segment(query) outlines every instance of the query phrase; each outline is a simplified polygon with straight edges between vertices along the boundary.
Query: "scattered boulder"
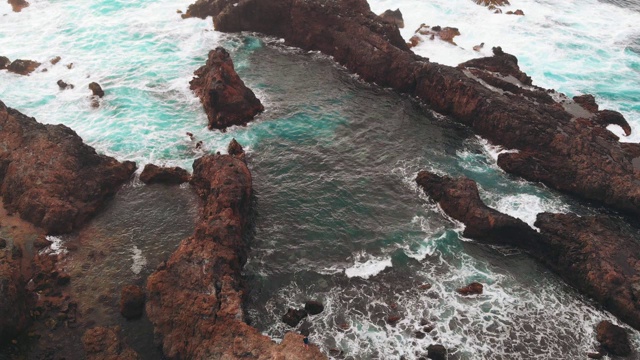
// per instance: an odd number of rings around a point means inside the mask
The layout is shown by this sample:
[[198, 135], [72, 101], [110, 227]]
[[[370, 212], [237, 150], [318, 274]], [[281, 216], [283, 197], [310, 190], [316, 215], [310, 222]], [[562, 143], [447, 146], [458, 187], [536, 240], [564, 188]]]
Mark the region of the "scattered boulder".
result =
[[7, 68], [8, 71], [11, 72], [22, 75], [28, 75], [37, 69], [41, 64], [41, 63], [34, 61], [17, 59], [10, 63]]
[[110, 157], [97, 154], [93, 148], [83, 143], [82, 139], [71, 129], [63, 125], [44, 125], [14, 109], [8, 108], [0, 100], [0, 145], [0, 191], [5, 208], [11, 213], [19, 213], [22, 218], [44, 229], [47, 233], [54, 234], [67, 233], [87, 221], [122, 184], [130, 179], [136, 168], [135, 162], [122, 163]]
[[429, 359], [436, 360], [446, 360], [447, 358], [447, 352], [446, 348], [442, 345], [438, 344], [432, 344], [427, 348], [428, 352], [427, 356]]
[[514, 12], [515, 11], [507, 11], [506, 14], [509, 15], [515, 15], [524, 16], [524, 12], [521, 10], [519, 9]]
[[454, 45], [457, 45], [453, 40], [456, 36], [460, 35], [458, 28], [448, 27], [434, 26], [432, 27], [425, 24], [421, 24], [421, 26], [415, 31], [416, 35], [412, 36], [410, 39], [409, 47], [413, 47], [422, 41], [422, 37], [418, 35], [420, 35], [431, 38], [429, 40], [433, 40], [437, 37], [444, 41], [448, 42]]
[[307, 313], [304, 309], [297, 309], [289, 308], [286, 314], [283, 316], [282, 321], [288, 325], [292, 327], [296, 327], [299, 323], [299, 322], [309, 315]]
[[399, 9], [393, 10], [389, 9], [379, 15], [383, 21], [388, 22], [386, 23], [394, 24], [399, 28], [404, 28], [404, 22], [402, 14], [400, 10]]
[[6, 58], [8, 57], [0, 56], [0, 70], [3, 70], [8, 68], [11, 63], [10, 59]]
[[483, 285], [477, 282], [473, 282], [462, 288], [457, 289], [457, 292], [464, 296], [471, 295], [478, 295], [483, 293]]
[[104, 97], [105, 93], [101, 87], [97, 82], [93, 82], [88, 85], [88, 86], [91, 91], [92, 91], [93, 95], [94, 96], [98, 96], [96, 97], [100, 98]]
[[509, 1], [507, 0], [474, 0], [477, 4], [489, 7], [494, 6], [492, 7], [510, 5]]
[[518, 65], [518, 61], [516, 57], [503, 51], [501, 47], [493, 47], [492, 50], [494, 55], [491, 57], [478, 58], [467, 61], [458, 65], [459, 69], [475, 68], [500, 74], [504, 76], [512, 76], [523, 84], [530, 86], [532, 85], [532, 79], [525, 73], [521, 71]]
[[121, 292], [120, 303], [120, 313], [127, 319], [132, 319], [141, 317], [143, 313], [145, 301], [145, 294], [143, 290], [138, 286], [134, 285], [128, 285], [123, 288]]
[[479, 52], [484, 46], [484, 42], [478, 45], [473, 46], [473, 50], [477, 52]]
[[244, 158], [245, 153], [243, 148], [234, 138], [230, 143], [228, 146], [228, 154], [232, 156]]
[[56, 65], [57, 63], [61, 61], [61, 57], [59, 56], [57, 56], [53, 58], [50, 61], [50, 62], [52, 65]]
[[221, 46], [209, 52], [207, 63], [194, 72], [195, 77], [190, 83], [190, 87], [201, 100], [209, 121], [208, 128], [223, 130], [230, 126], [237, 125], [243, 125], [251, 121], [256, 115], [265, 109], [252, 91], [247, 87], [234, 70], [233, 62], [228, 52]]
[[614, 355], [619, 356], [627, 356], [631, 354], [631, 348], [628, 335], [625, 329], [612, 323], [609, 321], [602, 321], [596, 326], [597, 338], [605, 350]]
[[401, 316], [395, 315], [391, 315], [386, 318], [386, 322], [390, 325], [394, 325], [398, 323], [401, 319]]
[[29, 6], [30, 4], [25, 0], [8, 0], [8, 3], [12, 6], [12, 10], [15, 12], [21, 12], [21, 10]]
[[179, 167], [159, 167], [153, 164], [147, 164], [140, 176], [140, 180], [146, 184], [158, 183], [172, 185], [181, 184], [190, 180], [190, 174], [186, 170]]
[[109, 328], [101, 327], [96, 327], [86, 331], [82, 338], [83, 345], [87, 356], [87, 360], [137, 360], [140, 358], [137, 353], [124, 343], [120, 337], [120, 327]]
[[57, 83], [57, 84], [61, 90], [70, 89], [74, 89], [74, 85], [70, 84], [68, 84], [62, 80], [58, 80]]
[[306, 312], [310, 315], [315, 315], [319, 314], [324, 310], [324, 306], [321, 302], [315, 301], [307, 301], [304, 308]]

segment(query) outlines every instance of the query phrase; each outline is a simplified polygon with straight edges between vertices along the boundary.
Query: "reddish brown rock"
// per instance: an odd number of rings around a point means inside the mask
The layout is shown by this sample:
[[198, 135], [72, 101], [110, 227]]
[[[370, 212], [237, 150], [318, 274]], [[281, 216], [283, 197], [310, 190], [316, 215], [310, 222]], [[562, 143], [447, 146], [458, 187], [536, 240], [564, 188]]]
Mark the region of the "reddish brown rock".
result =
[[631, 347], [628, 334], [625, 329], [612, 323], [609, 321], [602, 321], [596, 326], [597, 339], [601, 344], [605, 350], [607, 350], [610, 354], [618, 356], [627, 356], [631, 354]]
[[201, 100], [209, 121], [208, 129], [219, 129], [223, 130], [230, 126], [237, 125], [243, 125], [251, 121], [258, 113], [262, 112], [264, 108], [253, 92], [247, 88], [235, 71], [232, 59], [225, 49], [219, 47], [214, 50], [210, 51], [206, 65], [193, 72], [195, 76], [190, 83], [190, 87]]
[[427, 356], [429, 359], [436, 360], [446, 360], [447, 358], [447, 352], [446, 348], [442, 345], [436, 344], [432, 344], [427, 348], [428, 352]]
[[15, 12], [21, 12], [21, 10], [29, 6], [30, 4], [25, 0], [8, 0], [8, 3], [12, 6], [12, 10]]
[[51, 59], [50, 58], [50, 63], [53, 65], [55, 65], [61, 61], [61, 57], [59, 56], [57, 56], [55, 57]]
[[[510, 149], [518, 149], [520, 153], [502, 153], [499, 158], [499, 165], [507, 171], [533, 181], [540, 181], [552, 188], [604, 204], [613, 208], [638, 215], [640, 211], [640, 182], [636, 182], [636, 169], [617, 137], [592, 121], [582, 121], [559, 102], [545, 100], [536, 92], [521, 91], [515, 93], [498, 89], [476, 78], [469, 70], [436, 64], [412, 53], [402, 38], [396, 26], [384, 22], [372, 12], [365, 0], [312, 1], [294, 0], [198, 0], [188, 11], [191, 15], [201, 17], [212, 16], [216, 30], [227, 32], [255, 31], [285, 39], [286, 44], [325, 53], [365, 80], [415, 96], [432, 109], [471, 127], [476, 133], [494, 144]], [[515, 86], [530, 90], [516, 79]]]
[[308, 316], [307, 312], [303, 309], [297, 309], [289, 308], [285, 314], [282, 318], [283, 322], [291, 327], [296, 327], [299, 323], [301, 321]]
[[246, 161], [245, 156], [244, 150], [243, 147], [233, 138], [228, 147], [228, 154], [234, 156], [235, 156], [244, 161]]
[[134, 285], [127, 285], [122, 289], [121, 294], [119, 306], [120, 306], [120, 312], [125, 318], [130, 319], [138, 318], [142, 316], [144, 309], [145, 298], [145, 294], [143, 290], [138, 286]]
[[8, 212], [19, 213], [22, 218], [42, 228], [49, 233], [67, 233], [87, 221], [118, 188], [131, 177], [136, 167], [132, 162], [121, 163], [110, 157], [97, 154], [93, 148], [83, 143], [81, 138], [72, 130], [63, 125], [43, 125], [15, 110], [7, 107], [0, 101], [0, 159], [0, 194]]
[[0, 347], [14, 338], [28, 326], [28, 313], [26, 305], [26, 294], [24, 289], [26, 285], [20, 270], [20, 259], [14, 256], [14, 251], [6, 247], [0, 250]]
[[181, 184], [190, 180], [190, 174], [186, 170], [179, 167], [159, 167], [153, 164], [147, 164], [140, 176], [140, 180], [146, 184], [160, 183], [172, 185]]
[[492, 7], [510, 5], [509, 1], [507, 0], [474, 0], [477, 4], [489, 7], [494, 6]]
[[6, 58], [8, 57], [0, 56], [0, 70], [3, 70], [8, 68], [8, 67], [11, 63], [10, 59]]
[[524, 12], [521, 10], [519, 9], [514, 12], [515, 11], [508, 11], [504, 14], [509, 15], [515, 15], [524, 16]]
[[41, 63], [35, 61], [18, 59], [11, 62], [7, 67], [7, 71], [22, 75], [28, 75], [37, 69], [41, 64]]
[[[455, 45], [453, 39], [461, 34], [457, 28], [449, 27], [434, 26], [432, 27], [424, 24], [420, 24], [422, 25], [417, 29], [415, 33], [424, 36], [428, 37], [433, 40], [437, 37], [444, 41], [448, 42]], [[420, 42], [422, 38], [415, 36], [410, 39], [412, 44], [417, 41]]]
[[170, 359], [237, 359], [325, 359], [317, 347], [312, 345], [306, 350], [302, 345], [302, 335], [288, 333], [280, 344], [276, 344], [243, 321], [245, 317], [243, 306], [246, 292], [242, 278], [242, 269], [247, 257], [247, 246], [244, 239], [252, 193], [251, 174], [245, 163], [236, 156], [226, 155], [208, 155], [195, 161], [191, 184], [204, 203], [194, 235], [184, 240], [166, 263], [150, 276], [147, 283], [148, 296], [146, 308], [147, 317], [153, 322], [156, 336], [161, 341], [164, 354]]
[[126, 345], [121, 339], [119, 335], [120, 330], [118, 327], [112, 328], [96, 327], [86, 331], [82, 338], [83, 345], [87, 356], [87, 360], [136, 360], [140, 358], [137, 353]]
[[386, 22], [389, 23], [394, 24], [399, 28], [404, 28], [404, 22], [402, 14], [400, 10], [396, 9], [397, 10], [387, 10], [381, 14], [380, 15], [381, 19]]
[[483, 293], [483, 285], [477, 282], [472, 282], [466, 286], [458, 289], [456, 291], [462, 295], [466, 296], [471, 295], [478, 295]]

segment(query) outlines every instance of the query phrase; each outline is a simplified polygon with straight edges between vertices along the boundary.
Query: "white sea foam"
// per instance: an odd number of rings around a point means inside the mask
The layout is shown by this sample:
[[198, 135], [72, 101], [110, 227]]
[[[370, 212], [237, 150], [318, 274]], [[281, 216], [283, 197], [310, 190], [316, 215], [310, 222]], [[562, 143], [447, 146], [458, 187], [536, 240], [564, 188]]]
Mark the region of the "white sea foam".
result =
[[147, 259], [142, 255], [142, 251], [138, 247], [134, 245], [131, 250], [132, 251], [132, 255], [131, 257], [132, 261], [131, 270], [134, 274], [139, 274], [142, 270], [147, 264]]
[[50, 243], [49, 247], [46, 248], [40, 251], [43, 253], [46, 254], [54, 255], [63, 254], [68, 252], [64, 246], [64, 240], [62, 237], [56, 236], [47, 236], [46, 238]]
[[392, 266], [391, 257], [374, 257], [362, 252], [354, 254], [354, 263], [352, 266], [345, 269], [345, 273], [347, 277], [359, 277], [365, 279], [367, 279], [378, 274], [385, 269]]

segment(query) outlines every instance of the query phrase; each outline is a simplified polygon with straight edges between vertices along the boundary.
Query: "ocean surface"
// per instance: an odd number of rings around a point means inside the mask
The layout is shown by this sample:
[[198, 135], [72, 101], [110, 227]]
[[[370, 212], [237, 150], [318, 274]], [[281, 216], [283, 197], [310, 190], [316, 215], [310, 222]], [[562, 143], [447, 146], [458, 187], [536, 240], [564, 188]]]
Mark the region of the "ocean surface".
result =
[[[483, 246], [461, 236], [463, 226], [449, 218], [415, 186], [414, 179], [419, 169], [470, 177], [478, 182], [483, 199], [491, 206], [533, 224], [537, 213], [546, 211], [591, 214], [603, 211], [541, 186], [507, 175], [495, 165], [500, 149], [473, 135], [468, 129], [401, 95], [364, 83], [325, 56], [286, 47], [281, 40], [252, 34], [222, 34], [214, 31], [211, 20], [181, 19], [176, 10], [185, 10], [191, 0], [55, 0], [32, 0], [29, 8], [14, 14], [7, 3], [0, 1], [0, 55], [43, 62], [39, 70], [27, 77], [0, 71], [0, 100], [42, 122], [67, 124], [98, 151], [123, 160], [191, 168], [192, 160], [210, 151], [223, 151], [234, 137], [248, 150], [256, 195], [250, 254], [245, 273], [250, 291], [248, 313], [251, 324], [278, 341], [290, 329], [279, 320], [289, 307], [301, 307], [307, 299], [322, 300], [326, 311], [307, 319], [302, 326], [311, 329], [310, 340], [337, 359], [418, 359], [432, 343], [444, 344], [454, 359], [577, 359], [596, 349], [594, 326], [601, 320], [614, 318], [564, 284], [554, 275], [514, 249]], [[460, 28], [457, 45], [427, 39], [414, 50], [433, 61], [453, 66], [471, 58], [490, 54], [493, 45], [517, 56], [521, 66], [539, 86], [555, 88], [571, 96], [586, 93], [594, 94], [601, 107], [621, 111], [635, 132], [623, 141], [640, 142], [640, 4], [636, 1], [513, 0], [510, 10], [523, 9], [525, 16], [497, 15], [469, 0], [371, 0], [371, 8], [378, 13], [398, 6], [405, 16], [404, 38], [409, 39], [421, 23]], [[192, 232], [199, 203], [187, 188], [146, 187], [134, 179], [84, 231], [55, 239], [63, 251], [70, 243], [80, 246], [67, 260], [70, 272], [81, 280], [72, 282], [74, 295], [98, 303], [85, 315], [99, 325], [121, 324], [131, 345], [147, 359], [157, 359], [150, 338], [135, 335], [150, 326], [144, 322], [123, 322], [112, 308], [120, 285], [140, 282]], [[233, 127], [224, 133], [206, 130], [206, 117], [198, 100], [187, 87], [194, 70], [205, 63], [208, 51], [220, 45], [230, 50], [239, 74], [265, 105], [266, 111], [247, 127]], [[454, 290], [474, 280], [486, 284], [483, 296], [461, 297]], [[87, 85], [96, 80], [106, 91], [99, 108], [92, 108]], [[184, 133], [191, 132], [206, 145], [198, 150]], [[55, 81], [61, 79], [76, 86], [73, 90], [60, 91]], [[429, 324], [436, 328], [424, 337], [417, 333]], [[396, 325], [386, 323], [389, 316], [401, 317]], [[640, 348], [640, 335], [633, 331], [634, 345]], [[63, 59], [55, 66], [47, 61], [57, 56]], [[484, 41], [480, 54], [471, 49]]]

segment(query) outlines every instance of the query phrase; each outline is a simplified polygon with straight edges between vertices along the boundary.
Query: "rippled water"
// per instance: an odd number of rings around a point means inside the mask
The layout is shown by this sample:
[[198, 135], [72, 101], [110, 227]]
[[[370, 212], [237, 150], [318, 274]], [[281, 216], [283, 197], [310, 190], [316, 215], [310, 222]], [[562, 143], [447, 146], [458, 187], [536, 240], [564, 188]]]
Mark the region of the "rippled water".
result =
[[[211, 151], [222, 150], [233, 136], [248, 148], [256, 195], [255, 229], [245, 274], [251, 291], [248, 306], [251, 324], [277, 339], [288, 329], [279, 319], [289, 306], [299, 307], [307, 299], [322, 299], [327, 309], [303, 326], [312, 328], [311, 340], [326, 351], [339, 350], [348, 359], [416, 359], [431, 343], [443, 343], [457, 359], [532, 359], [581, 358], [595, 347], [594, 326], [601, 319], [612, 318], [514, 249], [485, 247], [460, 237], [462, 227], [442, 214], [415, 186], [413, 179], [420, 169], [470, 177], [478, 182], [485, 202], [532, 224], [537, 213], [544, 211], [591, 213], [599, 211], [545, 188], [513, 178], [496, 167], [496, 149], [461, 126], [393, 92], [362, 83], [322, 55], [286, 48], [277, 40], [249, 35], [225, 35], [213, 31], [210, 21], [181, 19], [175, 10], [186, 8], [190, 1], [84, 0], [36, 1], [20, 14], [9, 13], [9, 6], [0, 1], [0, 55], [42, 61], [61, 55], [62, 61], [26, 78], [0, 71], [0, 99], [42, 122], [67, 124], [100, 151], [122, 159], [190, 167], [193, 159], [202, 156], [184, 134], [190, 130]], [[526, 17], [497, 16], [467, 0], [399, 1], [373, 0], [371, 6], [376, 12], [399, 6], [405, 15], [407, 38], [421, 22], [461, 28], [458, 46], [426, 41], [415, 50], [435, 61], [453, 65], [477, 55], [470, 47], [484, 40], [486, 53], [495, 44], [516, 55], [535, 83], [570, 93], [593, 92], [602, 105], [622, 111], [636, 129], [638, 121], [639, 56], [633, 41], [638, 38], [639, 14], [593, 0], [557, 2], [513, 0], [514, 8], [523, 8]], [[158, 358], [150, 338], [142, 336], [149, 323], [120, 321], [115, 308], [119, 286], [129, 283], [142, 283], [153, 268], [170, 254], [181, 239], [191, 234], [198, 204], [187, 188], [144, 187], [136, 183], [128, 185], [83, 232], [62, 239], [64, 244], [80, 244], [68, 265], [75, 277], [74, 295], [97, 306], [85, 315], [99, 324], [122, 324], [130, 343], [148, 359]], [[229, 48], [241, 76], [262, 100], [267, 110], [252, 124], [223, 133], [206, 130], [206, 117], [187, 85], [193, 71], [205, 62], [207, 52], [219, 44]], [[454, 291], [472, 280], [486, 283], [484, 295], [464, 299]], [[107, 93], [98, 109], [91, 108], [87, 83], [98, 80]], [[437, 329], [422, 339], [415, 338], [425, 322]], [[60, 91], [55, 83], [59, 78], [77, 86], [74, 90]], [[401, 316], [396, 326], [387, 325], [386, 317]], [[419, 286], [428, 283], [433, 286], [427, 291]]]

